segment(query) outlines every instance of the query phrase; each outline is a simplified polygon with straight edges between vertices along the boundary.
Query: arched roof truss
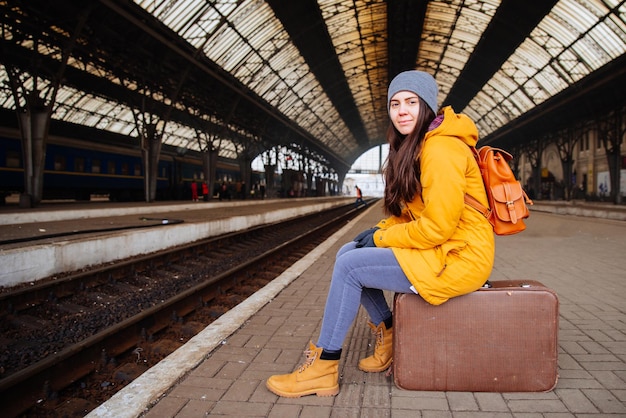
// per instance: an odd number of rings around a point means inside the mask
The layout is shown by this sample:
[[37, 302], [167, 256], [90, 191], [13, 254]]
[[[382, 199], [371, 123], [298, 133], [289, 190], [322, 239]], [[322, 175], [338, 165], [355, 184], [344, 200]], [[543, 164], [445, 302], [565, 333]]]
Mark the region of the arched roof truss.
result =
[[[364, 151], [384, 142], [387, 124], [386, 89], [390, 79], [402, 70], [417, 69], [432, 73], [440, 86], [439, 105], [450, 105], [474, 119], [485, 142], [494, 143], [525, 140], [524, 131], [540, 130], [548, 124], [579, 118], [584, 110], [603, 111], [624, 102], [626, 79], [626, 0], [546, 0], [530, 4], [516, 0], [439, 0], [420, 2], [413, 0], [133, 0], [101, 0], [92, 2], [33, 0], [7, 0], [2, 3], [3, 64], [0, 68], [0, 107], [14, 110], [17, 104], [7, 84], [8, 68], [20, 68], [24, 87], [37, 85], [42, 95], [50, 91], [66, 50], [70, 53], [55, 102], [53, 118], [137, 137], [134, 111], [169, 115], [162, 141], [167, 144], [200, 152], [217, 144], [221, 157], [238, 158], [240, 146], [249, 141], [251, 150], [295, 143], [342, 172]], [[211, 132], [198, 139], [198, 129]]]

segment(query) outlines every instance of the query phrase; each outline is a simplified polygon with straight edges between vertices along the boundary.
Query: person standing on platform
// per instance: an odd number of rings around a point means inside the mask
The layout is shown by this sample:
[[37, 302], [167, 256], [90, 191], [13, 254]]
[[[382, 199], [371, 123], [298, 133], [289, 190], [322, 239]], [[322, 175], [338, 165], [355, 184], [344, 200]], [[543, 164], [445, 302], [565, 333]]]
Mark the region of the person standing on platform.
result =
[[467, 116], [455, 113], [450, 106], [437, 111], [438, 88], [433, 77], [426, 72], [408, 71], [397, 74], [388, 87], [388, 111], [390, 123], [387, 133], [389, 152], [384, 171], [385, 183], [383, 210], [388, 217], [343, 246], [337, 254], [317, 344], [309, 343], [305, 363], [290, 374], [270, 376], [265, 386], [278, 396], [297, 397], [306, 395], [333, 396], [339, 393], [338, 368], [344, 340], [362, 303], [370, 318], [369, 325], [377, 337], [373, 354], [359, 361], [358, 367], [365, 372], [382, 372], [390, 366], [393, 353], [393, 318], [382, 290], [401, 293], [418, 293], [428, 304], [439, 305], [451, 298], [475, 291], [483, 285], [492, 271], [495, 252], [495, 241], [492, 226], [479, 212], [463, 202], [466, 192], [487, 206], [487, 199], [480, 171], [469, 146], [475, 146], [478, 139], [477, 127]]
[[219, 192], [219, 201], [221, 201], [224, 199], [228, 199], [230, 200], [229, 192], [228, 191], [228, 187], [226, 183], [227, 182], [222, 182]]
[[198, 201], [198, 187], [196, 182], [194, 181], [192, 181], [191, 186], [192, 197], [192, 201]]
[[206, 181], [202, 183], [202, 188], [203, 200], [205, 201], [209, 201], [210, 199], [208, 185]]
[[360, 188], [356, 185], [355, 184], [356, 198], [355, 205], [355, 209], [358, 208], [359, 204], [364, 204], [362, 205], [367, 206], [367, 203], [363, 200], [362, 196], [362, 192]]

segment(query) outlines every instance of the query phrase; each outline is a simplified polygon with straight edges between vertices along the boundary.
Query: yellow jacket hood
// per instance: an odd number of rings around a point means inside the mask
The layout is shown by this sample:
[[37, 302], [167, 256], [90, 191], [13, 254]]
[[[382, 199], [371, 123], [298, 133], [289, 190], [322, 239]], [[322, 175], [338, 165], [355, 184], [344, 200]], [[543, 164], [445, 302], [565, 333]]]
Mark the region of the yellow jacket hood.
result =
[[427, 139], [432, 136], [439, 136], [453, 137], [458, 139], [470, 146], [476, 146], [478, 141], [478, 132], [475, 124], [469, 117], [463, 114], [456, 114], [450, 106], [442, 108], [436, 119], [431, 125], [432, 129], [427, 132], [426, 137]]

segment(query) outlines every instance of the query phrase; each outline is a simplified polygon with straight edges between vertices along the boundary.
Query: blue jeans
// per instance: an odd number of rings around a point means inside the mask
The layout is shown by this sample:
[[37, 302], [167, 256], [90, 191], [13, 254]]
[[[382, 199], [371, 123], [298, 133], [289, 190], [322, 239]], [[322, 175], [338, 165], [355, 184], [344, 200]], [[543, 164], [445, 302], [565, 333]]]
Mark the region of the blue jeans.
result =
[[411, 294], [410, 283], [397, 261], [391, 249], [372, 247], [356, 248], [356, 242], [352, 241], [344, 245], [337, 253], [329, 292], [326, 303], [320, 336], [316, 345], [325, 349], [333, 351], [341, 349], [346, 335], [358, 312], [360, 303], [364, 306], [370, 318], [371, 322], [377, 325], [392, 315], [382, 290]]

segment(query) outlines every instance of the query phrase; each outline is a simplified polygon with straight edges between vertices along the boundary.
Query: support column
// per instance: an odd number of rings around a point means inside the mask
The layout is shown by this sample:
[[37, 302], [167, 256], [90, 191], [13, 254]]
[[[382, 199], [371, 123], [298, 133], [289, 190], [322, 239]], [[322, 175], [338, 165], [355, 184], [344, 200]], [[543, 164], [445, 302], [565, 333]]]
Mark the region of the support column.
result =
[[247, 156], [241, 156], [239, 160], [240, 171], [242, 186], [242, 198], [246, 199], [251, 187], [251, 158]]
[[24, 173], [24, 192], [20, 197], [20, 207], [25, 208], [35, 207], [41, 202], [43, 195], [43, 177], [45, 161], [46, 148], [45, 139], [49, 114], [48, 110], [44, 108], [38, 108], [35, 110], [27, 111], [19, 114], [22, 142]]
[[205, 201], [210, 201], [212, 198], [215, 191], [216, 179], [218, 151], [213, 149], [202, 153], [203, 170], [204, 178], [208, 188], [209, 196], [204, 198]]
[[145, 202], [154, 202], [156, 198], [157, 181], [158, 171], [158, 163], [160, 155], [161, 145], [161, 138], [156, 135], [156, 125], [148, 125], [146, 128], [146, 137], [142, 138], [142, 158], [144, 165], [144, 178]]
[[276, 167], [276, 165], [266, 164], [264, 166], [265, 171], [266, 187], [266, 192], [267, 196], [274, 196], [274, 178]]

